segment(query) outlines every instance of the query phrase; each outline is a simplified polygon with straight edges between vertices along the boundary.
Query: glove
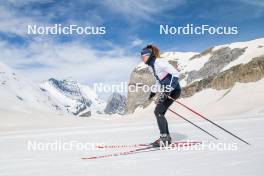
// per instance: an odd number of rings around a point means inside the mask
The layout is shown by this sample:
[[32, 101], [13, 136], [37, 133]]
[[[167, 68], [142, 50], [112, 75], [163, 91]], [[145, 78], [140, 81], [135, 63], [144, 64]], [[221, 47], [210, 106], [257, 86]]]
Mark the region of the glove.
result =
[[151, 92], [149, 98], [148, 97], [149, 100], [153, 98], [156, 94], [157, 93]]
[[165, 92], [167, 91], [160, 93], [159, 97], [156, 101], [155, 100], [156, 104], [164, 102], [165, 100], [169, 98], [171, 92]]

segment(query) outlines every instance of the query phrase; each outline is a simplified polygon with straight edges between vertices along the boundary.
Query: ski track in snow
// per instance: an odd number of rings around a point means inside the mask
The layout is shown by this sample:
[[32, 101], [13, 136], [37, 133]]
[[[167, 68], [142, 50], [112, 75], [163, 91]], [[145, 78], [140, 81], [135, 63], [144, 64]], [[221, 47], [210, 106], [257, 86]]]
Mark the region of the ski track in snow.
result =
[[262, 175], [262, 164], [264, 156], [263, 144], [263, 132], [264, 118], [259, 117], [246, 119], [220, 120], [216, 122], [253, 144], [250, 146], [246, 145], [229, 135], [211, 125], [206, 122], [199, 122], [198, 124], [219, 137], [221, 141], [216, 141], [197, 129], [186, 123], [171, 123], [170, 127], [173, 140], [184, 140], [191, 139], [197, 141], [206, 141], [215, 143], [220, 142], [236, 142], [238, 145], [238, 151], [211, 151], [207, 150], [201, 151], [159, 151], [135, 154], [124, 156], [118, 156], [93, 160], [81, 160], [82, 157], [94, 156], [115, 153], [122, 149], [109, 149], [97, 151], [80, 151], [76, 150], [68, 151], [27, 151], [27, 140], [42, 142], [52, 142], [56, 140], [67, 142], [74, 140], [81, 142], [88, 142], [103, 143], [112, 145], [117, 144], [127, 144], [148, 143], [154, 140], [158, 133], [156, 124], [130, 124], [132, 125], [120, 123], [113, 126], [99, 125], [93, 126], [93, 123], [83, 127], [67, 128], [47, 130], [34, 130], [21, 132], [3, 133], [0, 137], [0, 175], [64, 175], [123, 175], [164, 175], [216, 175]]

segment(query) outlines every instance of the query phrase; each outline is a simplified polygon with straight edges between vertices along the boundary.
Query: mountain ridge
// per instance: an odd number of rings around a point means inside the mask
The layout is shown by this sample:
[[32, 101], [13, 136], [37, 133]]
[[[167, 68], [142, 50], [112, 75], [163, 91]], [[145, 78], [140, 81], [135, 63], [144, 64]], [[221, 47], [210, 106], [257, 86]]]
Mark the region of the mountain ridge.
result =
[[[175, 52], [162, 53], [162, 59], [166, 59], [171, 64], [180, 71], [180, 83], [183, 88], [182, 97], [188, 97], [193, 95], [198, 92], [208, 88], [217, 88], [217, 90], [226, 89], [232, 87], [237, 82], [245, 82], [256, 81], [263, 78], [262, 69], [262, 64], [264, 52], [264, 38], [261, 38], [243, 42], [239, 42], [211, 47], [200, 53], [190, 53], [190, 52], [185, 53]], [[140, 82], [146, 85], [150, 86], [156, 83], [152, 73], [147, 66], [142, 62], [131, 72], [129, 84], [133, 84], [136, 82]], [[149, 105], [151, 102], [147, 100], [149, 92], [145, 93], [141, 91], [136, 93], [128, 92], [127, 99], [127, 107], [126, 109], [127, 113], [133, 113], [137, 107], [141, 106], [145, 107]], [[248, 64], [257, 57], [258, 59], [251, 64]], [[247, 72], [247, 70], [251, 70], [251, 72]], [[249, 75], [242, 76], [247, 73]], [[244, 74], [241, 76], [238, 74]], [[180, 57], [185, 55], [185, 57]], [[230, 79], [233, 81], [228, 81]]]

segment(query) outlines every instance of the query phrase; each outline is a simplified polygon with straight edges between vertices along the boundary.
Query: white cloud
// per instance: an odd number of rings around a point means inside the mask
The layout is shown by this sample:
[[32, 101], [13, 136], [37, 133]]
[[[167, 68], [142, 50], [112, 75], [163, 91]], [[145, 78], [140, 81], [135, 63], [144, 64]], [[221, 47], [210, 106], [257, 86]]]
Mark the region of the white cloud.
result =
[[101, 1], [101, 4], [110, 10], [121, 14], [125, 17], [130, 21], [144, 20], [154, 22], [158, 20], [157, 17], [165, 15], [167, 11], [185, 4], [186, 0], [173, 0], [175, 1], [167, 0], [161, 0], [157, 1], [147, 0], [104, 0], [106, 1]]
[[[44, 15], [44, 19], [47, 15], [50, 17], [63, 16], [71, 14], [68, 18], [74, 17], [76, 14], [80, 15], [78, 10], [80, 6], [83, 7], [87, 6], [87, 8], [91, 7], [96, 6], [96, 9], [84, 11], [82, 15], [88, 18], [94, 23], [95, 22], [103, 23], [103, 20], [99, 14], [104, 10], [110, 11], [113, 13], [117, 13], [123, 15], [120, 17], [125, 17], [128, 21], [132, 21], [145, 20], [155, 22], [159, 16], [167, 15], [166, 14], [167, 11], [175, 8], [185, 4], [187, 0], [172, 0], [174, 1], [166, 0], [153, 1], [151, 0], [105, 0], [101, 1], [83, 0], [79, 0], [63, 2], [58, 3], [57, 1], [53, 0], [40, 0], [42, 1], [36, 0], [8, 0], [4, 3], [0, 3], [0, 5], [5, 6], [10, 10], [12, 10], [9, 6], [16, 7], [25, 7], [30, 4], [42, 4], [53, 3], [53, 6], [49, 8], [49, 13]], [[29, 11], [36, 11], [33, 8]]]
[[[36, 9], [32, 6], [29, 6], [29, 4], [41, 4], [50, 3], [54, 0], [45, 0], [41, 1], [35, 0], [27, 0], [23, 1], [17, 0], [9, 0], [5, 2], [0, 2], [0, 32], [8, 33], [12, 33], [24, 37], [29, 37], [27, 34], [27, 29], [28, 25], [47, 26], [55, 26], [51, 21], [57, 18], [63, 18], [63, 24], [66, 25], [73, 24], [81, 26], [95, 26], [103, 23], [104, 21], [98, 13], [94, 11], [83, 12], [81, 18], [77, 15], [80, 15], [76, 8], [78, 4], [72, 2], [68, 3], [64, 3], [56, 4], [50, 7], [48, 11], [46, 11], [40, 8]], [[90, 20], [85, 20], [88, 18]]]
[[[32, 9], [35, 15], [29, 16], [10, 6], [21, 7], [33, 2], [37, 0], [27, 0], [23, 1], [13, 0], [8, 0], [7, 3], [0, 3], [0, 31], [6, 35], [15, 34], [23, 38], [27, 41], [27, 44], [21, 46], [10, 43], [6, 41], [0, 41], [0, 62], [3, 62], [12, 67], [17, 69], [27, 76], [37, 81], [45, 80], [51, 77], [62, 78], [71, 77], [82, 82], [96, 82], [100, 81], [105, 82], [109, 82], [128, 81], [128, 79], [132, 70], [139, 61], [139, 59], [129, 56], [128, 52], [125, 52], [126, 48], [120, 47], [108, 41], [100, 43], [102, 46], [106, 45], [110, 46], [111, 50], [105, 51], [94, 49], [92, 41], [89, 44], [78, 41], [63, 43], [56, 42], [52, 36], [41, 36], [31, 37], [26, 34], [27, 24], [35, 24], [45, 26], [50, 26], [50, 19], [57, 14], [55, 13], [50, 13], [46, 16], [40, 11]], [[61, 15], [69, 13], [70, 7], [63, 6], [58, 9], [56, 9]], [[86, 21], [75, 21], [71, 18], [66, 20], [65, 23], [87, 23]], [[97, 13], [90, 17], [95, 19], [90, 21], [103, 21]], [[143, 42], [139, 40], [135, 40], [132, 42], [136, 46]], [[143, 8], [147, 12], [152, 11], [144, 8]], [[47, 0], [42, 2], [52, 2]]]
[[256, 6], [260, 8], [263, 8], [264, 6], [264, 1], [262, 0], [241, 0], [241, 2], [243, 2], [247, 4]]
[[138, 46], [142, 46], [143, 43], [144, 45], [144, 41], [138, 38], [137, 38], [135, 39], [131, 42], [132, 47], [133, 46], [134, 47]]
[[33, 19], [32, 18], [21, 15], [18, 15], [17, 13], [5, 6], [0, 6], [0, 22], [1, 20], [0, 27], [0, 31], [2, 32], [9, 33], [13, 33], [21, 36], [25, 36], [27, 32], [27, 25], [31, 24], [43, 24], [43, 22], [41, 23], [40, 22]]
[[36, 3], [41, 4], [53, 2], [53, 0], [21, 0], [23, 1], [19, 0], [8, 0], [5, 2], [9, 2], [8, 3], [18, 7], [18, 6], [22, 6], [26, 5], [30, 3]]
[[74, 42], [63, 44], [50, 41], [36, 41], [25, 47], [15, 47], [5, 42], [0, 42], [0, 50], [4, 52], [0, 52], [0, 61], [5, 63], [12, 67], [19, 68], [22, 73], [37, 81], [39, 81], [54, 77], [62, 79], [68, 77], [72, 77], [82, 82], [110, 82], [127, 81], [132, 70], [136, 65], [139, 60], [123, 54], [122, 49], [117, 50], [115, 54], [111, 52], [103, 52], [93, 49], [87, 45], [78, 42]]

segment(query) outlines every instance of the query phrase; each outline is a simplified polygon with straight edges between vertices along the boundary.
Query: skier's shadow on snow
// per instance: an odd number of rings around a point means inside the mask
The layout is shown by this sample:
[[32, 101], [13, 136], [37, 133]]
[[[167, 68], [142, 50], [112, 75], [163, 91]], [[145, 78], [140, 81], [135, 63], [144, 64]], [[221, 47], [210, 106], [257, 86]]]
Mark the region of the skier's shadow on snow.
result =
[[185, 139], [187, 138], [187, 135], [181, 134], [182, 133], [173, 132], [171, 133], [170, 134], [170, 135], [172, 139], [172, 141], [175, 141]]

